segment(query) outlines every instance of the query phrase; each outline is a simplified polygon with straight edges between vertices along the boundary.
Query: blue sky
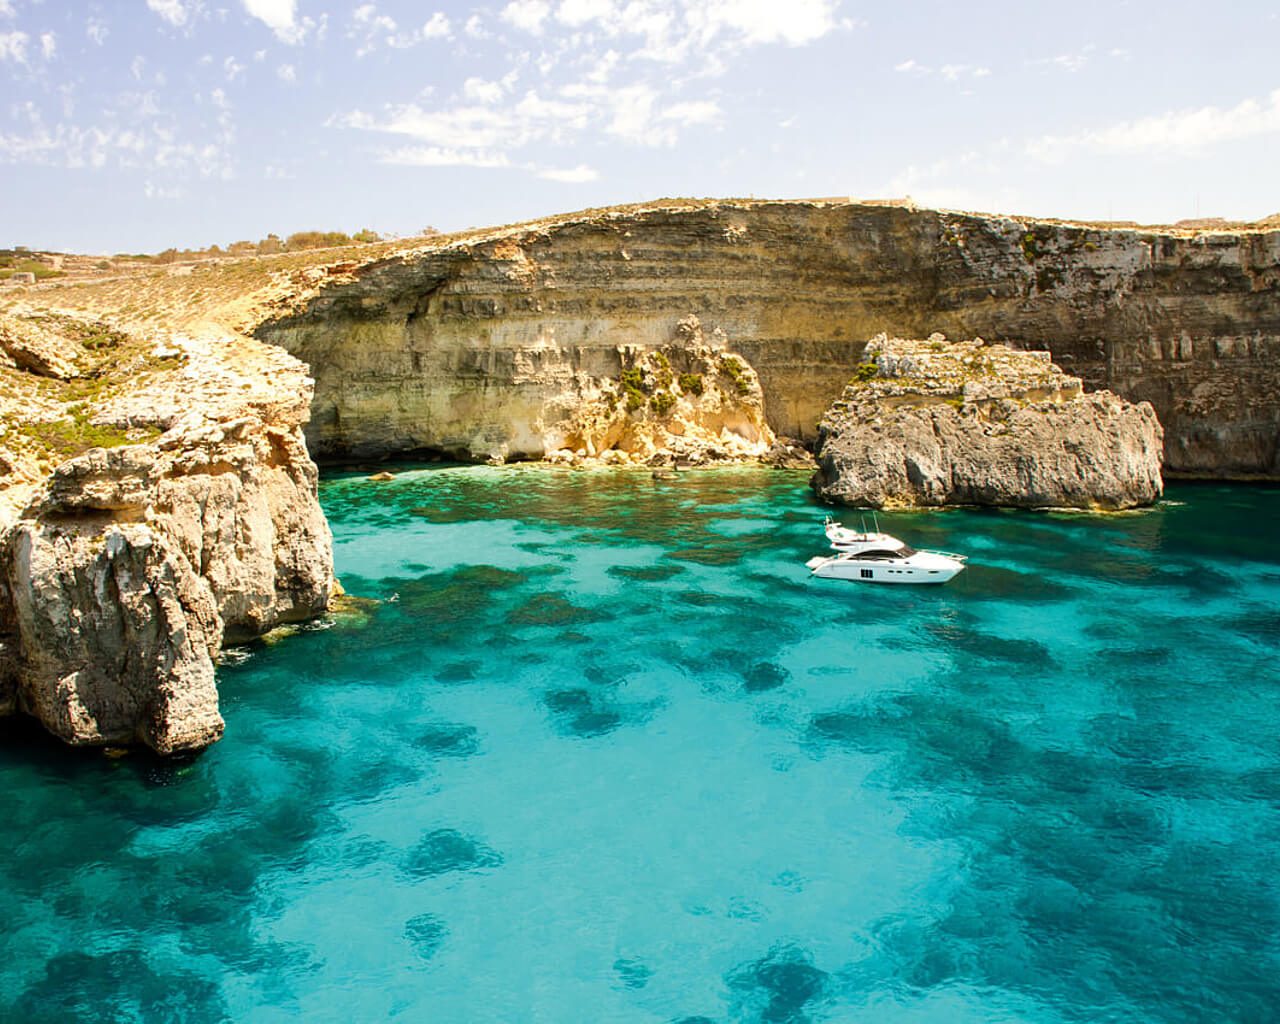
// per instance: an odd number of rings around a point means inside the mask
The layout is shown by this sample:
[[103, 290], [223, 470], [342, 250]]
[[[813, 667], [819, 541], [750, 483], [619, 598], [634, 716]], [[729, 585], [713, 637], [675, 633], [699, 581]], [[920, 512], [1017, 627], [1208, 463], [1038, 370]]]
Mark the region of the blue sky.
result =
[[1257, 218], [1280, 211], [1280, 15], [1274, 2], [881, 3], [835, 0], [504, 0], [485, 5], [389, 0], [0, 0], [0, 166], [4, 235], [0, 243], [85, 251], [151, 251], [317, 229], [411, 233], [428, 225], [450, 230], [663, 196], [911, 196], [920, 204], [1028, 215], [1168, 221], [1195, 216]]

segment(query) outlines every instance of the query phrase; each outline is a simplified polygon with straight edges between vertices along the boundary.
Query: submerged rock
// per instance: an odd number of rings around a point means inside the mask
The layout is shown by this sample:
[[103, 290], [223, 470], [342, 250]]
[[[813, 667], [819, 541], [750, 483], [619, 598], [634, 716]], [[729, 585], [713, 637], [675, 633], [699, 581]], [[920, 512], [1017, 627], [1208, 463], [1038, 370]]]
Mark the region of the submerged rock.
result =
[[877, 507], [963, 504], [1120, 509], [1149, 504], [1161, 497], [1162, 430], [1149, 403], [1130, 404], [1107, 391], [1084, 394], [1081, 379], [1063, 373], [1045, 352], [1024, 352], [975, 340], [953, 344], [937, 333], [925, 342], [877, 337], [867, 347], [866, 360], [821, 423], [814, 488], [825, 501]]

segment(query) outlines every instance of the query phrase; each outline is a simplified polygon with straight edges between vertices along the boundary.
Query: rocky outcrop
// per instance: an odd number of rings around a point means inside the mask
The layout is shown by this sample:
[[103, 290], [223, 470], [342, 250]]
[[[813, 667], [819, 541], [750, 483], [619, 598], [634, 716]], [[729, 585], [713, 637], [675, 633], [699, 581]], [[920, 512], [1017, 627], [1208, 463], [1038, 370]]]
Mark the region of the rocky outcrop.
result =
[[1106, 391], [1084, 394], [1081, 381], [1052, 363], [1048, 352], [1016, 351], [1004, 346], [986, 346], [981, 339], [953, 344], [937, 333], [925, 342], [877, 337], [866, 347], [867, 360], [821, 422], [813, 487], [824, 500], [860, 506], [931, 506], [955, 504], [1120, 509], [1153, 503], [1162, 493], [1160, 466], [1162, 430], [1149, 403], [1131, 404]]
[[1129, 401], [1150, 400], [1166, 430], [1165, 467], [1177, 475], [1280, 478], [1280, 232], [1117, 228], [851, 203], [678, 200], [571, 216], [442, 241], [299, 280], [295, 296], [266, 315], [256, 333], [304, 359], [318, 380], [309, 440], [318, 458], [388, 454], [422, 446], [483, 459], [494, 453], [536, 456], [549, 449], [543, 430], [550, 406], [578, 401], [577, 372], [599, 381], [618, 377], [627, 346], [659, 348], [673, 340], [678, 323], [691, 314], [759, 377], [768, 424], [777, 433], [812, 442], [818, 422], [862, 359], [865, 340], [879, 333], [922, 338], [934, 331], [1045, 350], [1092, 389], [1108, 388]]
[[77, 348], [66, 339], [31, 322], [8, 316], [0, 316], [0, 359], [13, 366], [41, 376], [67, 380], [77, 376], [79, 372], [76, 362]]
[[324, 610], [333, 587], [331, 538], [317, 499], [317, 474], [302, 437], [311, 386], [297, 361], [253, 343], [186, 338], [176, 343], [188, 361], [183, 371], [114, 397], [102, 408], [130, 422], [157, 415], [165, 432], [148, 443], [92, 448], [60, 463], [22, 511], [0, 529], [0, 712], [19, 710], [37, 717], [53, 734], [72, 744], [145, 744], [164, 754], [206, 747], [222, 734], [213, 663], [223, 643], [253, 637], [279, 624], [311, 618]]
[[576, 370], [569, 390], [544, 403], [534, 424], [541, 428], [542, 455], [549, 461], [579, 463], [586, 457], [614, 463], [679, 461], [692, 463], [759, 458], [769, 451], [775, 440], [766, 422], [760, 386], [752, 368], [727, 350], [722, 338], [705, 339], [697, 316], [682, 318], [670, 343], [658, 347], [628, 346], [617, 349], [618, 375], [602, 378]]

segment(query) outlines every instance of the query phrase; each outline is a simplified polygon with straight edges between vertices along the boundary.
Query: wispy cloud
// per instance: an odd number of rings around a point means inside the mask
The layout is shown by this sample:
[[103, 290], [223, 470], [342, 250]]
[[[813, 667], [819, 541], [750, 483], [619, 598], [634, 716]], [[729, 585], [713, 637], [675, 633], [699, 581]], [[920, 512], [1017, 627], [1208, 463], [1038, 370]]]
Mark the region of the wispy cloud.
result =
[[245, 11], [253, 17], [261, 21], [270, 28], [277, 39], [289, 45], [297, 45], [303, 42], [307, 36], [318, 24], [314, 19], [297, 17], [296, 0], [242, 0]]
[[573, 184], [590, 182], [598, 179], [598, 172], [585, 164], [580, 164], [574, 168], [562, 169], [546, 168], [536, 172], [538, 177], [548, 180]]
[[394, 49], [406, 49], [433, 39], [446, 39], [451, 37], [450, 20], [441, 12], [437, 12], [420, 26], [403, 27], [391, 16], [381, 12], [375, 3], [365, 3], [355, 9], [347, 36], [357, 40], [356, 57], [363, 57], [384, 46]]
[[148, 8], [154, 12], [170, 25], [179, 28], [187, 26], [193, 20], [200, 7], [198, 0], [191, 0], [187, 3], [182, 0], [146, 0]]
[[451, 26], [450, 21], [442, 12], [436, 11], [421, 28], [421, 35], [424, 40], [443, 38], [448, 38], [451, 34]]
[[[713, 83], [732, 58], [748, 48], [772, 45], [804, 45], [849, 24], [837, 19], [838, 0], [794, 0], [784, 7], [768, 0], [509, 0], [495, 15], [473, 12], [461, 31], [472, 46], [484, 40], [503, 48], [486, 62], [501, 71], [500, 76], [469, 76], [458, 90], [432, 104], [416, 101], [340, 113], [328, 122], [333, 126], [412, 138], [414, 147], [386, 149], [379, 158], [400, 163], [409, 158], [434, 163], [467, 161], [476, 166], [532, 167], [517, 151], [534, 143], [568, 147], [600, 134], [643, 147], [672, 147], [688, 129], [720, 125], [726, 114]], [[400, 29], [371, 2], [355, 9], [352, 26], [361, 26], [362, 52], [368, 52], [371, 37]], [[517, 78], [527, 84], [519, 93], [513, 88]], [[441, 14], [441, 32], [451, 28]]]
[[417, 147], [404, 147], [384, 152], [380, 158], [382, 163], [416, 166], [440, 167], [447, 166], [469, 166], [485, 168], [499, 168], [511, 166], [507, 155], [500, 153], [488, 153], [476, 149], [460, 150], [430, 146]]
[[501, 10], [500, 18], [505, 22], [519, 29], [534, 35], [541, 35], [543, 28], [543, 24], [551, 13], [551, 5], [543, 0], [513, 0]]
[[909, 59], [893, 66], [893, 70], [898, 73], [907, 73], [923, 76], [938, 74], [948, 81], [956, 81], [966, 77], [974, 79], [988, 77], [991, 73], [990, 67], [966, 63], [947, 63], [936, 69], [920, 63], [913, 59]]
[[0, 33], [0, 60], [23, 64], [27, 61], [27, 47], [31, 37], [26, 33], [19, 30], [7, 33]]
[[230, 148], [235, 133], [225, 98], [214, 92], [208, 102], [215, 112], [204, 140], [183, 139], [171, 116], [160, 109], [155, 92], [119, 94], [92, 124], [79, 124], [63, 119], [50, 124], [31, 100], [14, 110], [15, 129], [0, 134], [0, 163], [91, 168], [116, 166], [169, 174], [196, 174], [202, 177], [231, 177], [233, 165]]
[[1280, 133], [1280, 89], [1265, 97], [1245, 100], [1231, 108], [1208, 106], [1118, 122], [1105, 128], [1084, 131], [1069, 135], [1044, 135], [1027, 143], [1024, 151], [1035, 160], [1047, 163], [1059, 163], [1080, 152], [1096, 152], [1127, 154], [1170, 152], [1198, 153], [1222, 142]]

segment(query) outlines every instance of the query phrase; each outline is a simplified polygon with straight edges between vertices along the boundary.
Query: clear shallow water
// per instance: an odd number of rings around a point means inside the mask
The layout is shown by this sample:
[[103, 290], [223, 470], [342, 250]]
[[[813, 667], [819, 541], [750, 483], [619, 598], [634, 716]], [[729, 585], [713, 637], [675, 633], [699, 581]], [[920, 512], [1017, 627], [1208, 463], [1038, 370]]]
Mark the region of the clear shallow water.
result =
[[404, 473], [391, 484], [336, 478], [321, 485], [348, 591], [385, 600], [367, 615], [266, 645], [220, 673], [227, 738], [185, 763], [68, 753], [9, 723], [0, 736], [0, 1020], [729, 1022], [1274, 1021], [1280, 1010], [1280, 490], [1173, 486], [1170, 505], [1116, 518], [970, 511], [880, 517], [913, 544], [968, 551], [974, 565], [945, 588], [874, 587], [808, 579], [802, 561], [821, 550], [821, 515], [797, 473], [716, 471], [659, 484], [642, 475], [469, 468]]

